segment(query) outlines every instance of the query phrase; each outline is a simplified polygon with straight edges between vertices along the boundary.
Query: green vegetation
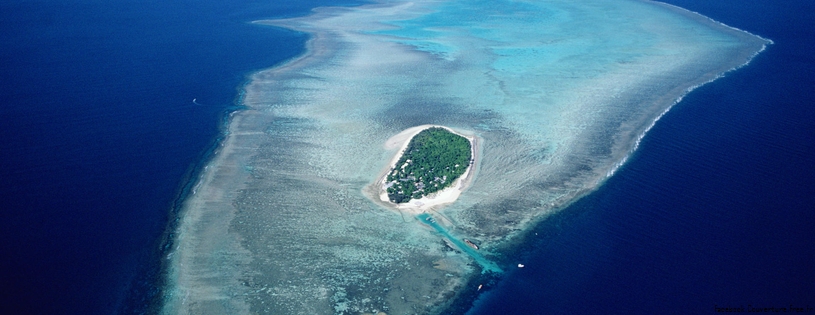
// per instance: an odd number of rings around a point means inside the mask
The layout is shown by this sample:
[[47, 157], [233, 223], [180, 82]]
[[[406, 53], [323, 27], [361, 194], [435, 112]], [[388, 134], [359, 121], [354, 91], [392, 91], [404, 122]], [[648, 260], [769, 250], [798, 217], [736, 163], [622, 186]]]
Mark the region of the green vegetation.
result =
[[395, 166], [387, 175], [386, 184], [387, 193], [390, 200], [395, 203], [402, 203], [428, 195], [448, 187], [466, 171], [472, 161], [470, 141], [443, 128], [433, 127], [422, 131], [412, 138], [405, 151]]

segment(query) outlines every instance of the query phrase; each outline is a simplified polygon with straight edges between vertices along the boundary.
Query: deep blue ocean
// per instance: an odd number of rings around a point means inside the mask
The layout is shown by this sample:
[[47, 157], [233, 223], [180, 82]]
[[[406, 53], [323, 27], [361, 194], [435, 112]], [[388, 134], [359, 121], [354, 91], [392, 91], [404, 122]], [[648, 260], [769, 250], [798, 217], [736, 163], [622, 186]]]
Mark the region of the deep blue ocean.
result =
[[[0, 5], [0, 202], [0, 314], [98, 314], [151, 312], [155, 306], [163, 241], [174, 220], [174, 207], [220, 137], [225, 114], [236, 108], [246, 75], [302, 53], [305, 35], [246, 23], [256, 19], [306, 14], [311, 7], [339, 2], [330, 0], [272, 1], [5, 0]], [[714, 307], [755, 307], [815, 306], [815, 110], [815, 3], [808, 0], [762, 0], [732, 1], [671, 0], [675, 4], [776, 41], [747, 67], [692, 92], [654, 127], [626, 165], [601, 188], [538, 226], [516, 260], [527, 266], [508, 273], [477, 302], [472, 314], [621, 313], [714, 313]]]
[[671, 0], [667, 2], [695, 11], [727, 24], [773, 40], [773, 44], [749, 65], [689, 94], [654, 126], [630, 160], [605, 185], [540, 225], [529, 237], [530, 241], [516, 260], [526, 266], [513, 270], [477, 301], [470, 314], [711, 314], [718, 308], [729, 308], [801, 307], [813, 314], [815, 306], [815, 108], [815, 2], [808, 0], [749, 0], [745, 1]]
[[306, 35], [247, 23], [255, 19], [306, 14], [313, 7], [338, 1], [323, 0], [275, 1], [247, 0], [228, 1], [156, 0], [7, 0], [0, 3], [0, 156], [0, 314], [91, 314], [136, 313], [148, 311], [154, 306], [162, 242], [174, 216], [173, 208], [219, 138], [225, 115], [238, 104], [240, 88], [251, 72], [272, 66], [303, 52]]

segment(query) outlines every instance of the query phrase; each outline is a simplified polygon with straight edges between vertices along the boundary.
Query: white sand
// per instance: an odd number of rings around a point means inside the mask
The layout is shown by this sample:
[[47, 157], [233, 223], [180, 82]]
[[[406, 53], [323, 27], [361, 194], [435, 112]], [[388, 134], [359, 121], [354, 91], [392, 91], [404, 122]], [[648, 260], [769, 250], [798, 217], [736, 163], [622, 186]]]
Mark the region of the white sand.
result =
[[[453, 203], [470, 184], [472, 180], [473, 169], [477, 161], [477, 143], [475, 135], [466, 135], [444, 126], [434, 125], [423, 125], [415, 127], [409, 128], [388, 139], [385, 144], [385, 148], [389, 150], [399, 147], [398, 153], [393, 157], [389, 164], [384, 176], [378, 180], [379, 198], [381, 201], [399, 210], [405, 210], [414, 214], [420, 214], [430, 209], [447, 204]], [[438, 127], [443, 128], [453, 133], [466, 138], [470, 141], [471, 147], [471, 155], [473, 159], [473, 163], [467, 167], [467, 169], [451, 186], [432, 194], [425, 196], [420, 199], [411, 199], [408, 203], [397, 204], [390, 202], [386, 190], [385, 185], [387, 181], [387, 174], [394, 168], [406, 149], [412, 138], [420, 132], [431, 127]]]

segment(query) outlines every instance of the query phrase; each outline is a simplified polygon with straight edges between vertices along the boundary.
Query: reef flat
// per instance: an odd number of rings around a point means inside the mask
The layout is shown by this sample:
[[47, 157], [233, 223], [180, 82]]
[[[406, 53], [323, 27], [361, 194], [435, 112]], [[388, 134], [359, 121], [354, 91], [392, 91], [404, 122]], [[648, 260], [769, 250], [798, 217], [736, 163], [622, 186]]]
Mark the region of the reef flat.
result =
[[[290, 314], [439, 313], [479, 283], [470, 283], [520, 237], [525, 229], [597, 187], [623, 163], [647, 129], [687, 92], [749, 62], [769, 41], [673, 6], [647, 1], [391, 1], [351, 8], [321, 8], [308, 17], [257, 22], [309, 33], [308, 53], [283, 65], [256, 73], [245, 87], [244, 109], [231, 116], [227, 136], [185, 205], [169, 266], [165, 313], [199, 314], [248, 313]], [[427, 124], [442, 125], [470, 132], [479, 139], [477, 175], [456, 202], [430, 210], [437, 223], [427, 225], [413, 213], [393, 210], [365, 197], [371, 184], [396, 152], [387, 140], [406, 129]], [[465, 238], [480, 245], [477, 257], [443, 241]]]

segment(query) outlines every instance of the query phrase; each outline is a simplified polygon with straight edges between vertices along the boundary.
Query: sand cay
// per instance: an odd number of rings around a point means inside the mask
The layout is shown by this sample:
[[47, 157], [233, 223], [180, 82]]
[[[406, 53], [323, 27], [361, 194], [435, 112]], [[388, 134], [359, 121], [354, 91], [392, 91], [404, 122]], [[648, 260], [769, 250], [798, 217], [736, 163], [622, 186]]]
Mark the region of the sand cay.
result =
[[[165, 314], [377, 314], [438, 314], [464, 310], [475, 294], [485, 266], [518, 263], [501, 260], [501, 253], [523, 240], [529, 227], [596, 188], [622, 164], [654, 122], [689, 91], [749, 62], [769, 41], [675, 7], [644, 1], [498, 1], [392, 1], [350, 8], [320, 8], [307, 17], [256, 22], [310, 33], [307, 53], [282, 65], [256, 73], [244, 88], [243, 105], [247, 107], [231, 116], [227, 135], [184, 206], [167, 268]], [[398, 151], [405, 129], [426, 125], [448, 126], [476, 139], [478, 162], [463, 182], [456, 202], [422, 206], [440, 220], [437, 226], [426, 225], [412, 211], [396, 211], [381, 202], [375, 185]], [[466, 238], [480, 245], [479, 257], [444, 242]]]
[[[396, 147], [399, 154], [394, 155], [387, 167], [383, 169], [380, 175], [374, 183], [363, 189], [363, 193], [376, 202], [386, 207], [391, 207], [411, 214], [416, 215], [432, 210], [438, 210], [443, 206], [453, 203], [461, 194], [465, 190], [469, 187], [475, 175], [475, 170], [477, 167], [479, 150], [477, 138], [474, 134], [467, 135], [444, 126], [432, 125], [424, 125], [415, 127], [409, 128], [390, 138], [386, 141], [384, 146], [386, 150], [392, 150]], [[395, 167], [395, 165], [407, 147], [411, 139], [420, 132], [431, 127], [440, 127], [466, 138], [470, 141], [471, 147], [471, 155], [473, 158], [473, 163], [467, 169], [450, 187], [419, 199], [415, 199], [403, 204], [395, 204], [389, 201], [385, 187], [386, 177], [387, 173]]]

